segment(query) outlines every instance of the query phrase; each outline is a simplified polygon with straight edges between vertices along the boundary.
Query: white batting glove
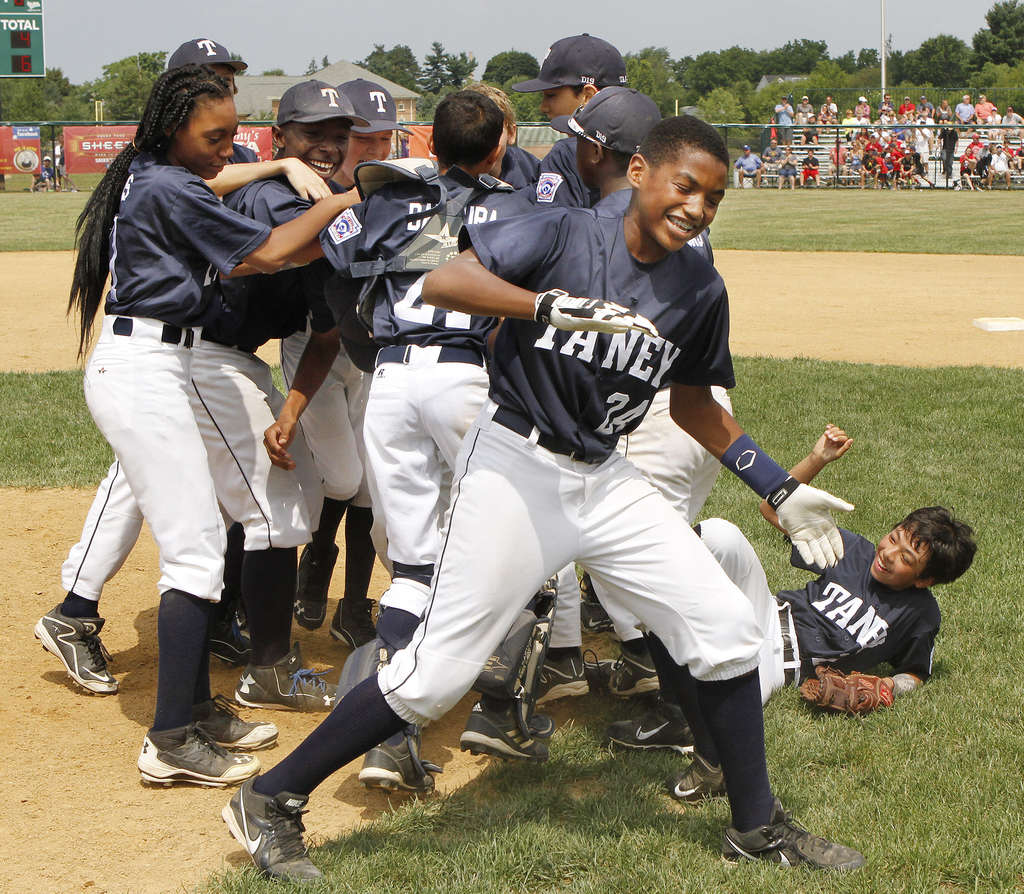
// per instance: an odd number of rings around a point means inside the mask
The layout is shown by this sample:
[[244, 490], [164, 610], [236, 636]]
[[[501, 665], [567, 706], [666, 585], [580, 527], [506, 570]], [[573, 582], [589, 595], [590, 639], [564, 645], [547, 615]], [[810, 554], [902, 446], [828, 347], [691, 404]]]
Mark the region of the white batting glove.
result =
[[610, 333], [622, 333], [635, 330], [656, 338], [659, 333], [652, 322], [642, 315], [636, 314], [621, 305], [600, 299], [574, 297], [560, 289], [552, 289], [537, 295], [535, 306], [535, 321], [548, 323], [558, 329], [570, 331], [594, 331]]
[[845, 554], [841, 535], [830, 510], [852, 511], [855, 507], [825, 491], [805, 484], [799, 484], [776, 508], [779, 524], [784, 528], [804, 562], [823, 568], [834, 566]]

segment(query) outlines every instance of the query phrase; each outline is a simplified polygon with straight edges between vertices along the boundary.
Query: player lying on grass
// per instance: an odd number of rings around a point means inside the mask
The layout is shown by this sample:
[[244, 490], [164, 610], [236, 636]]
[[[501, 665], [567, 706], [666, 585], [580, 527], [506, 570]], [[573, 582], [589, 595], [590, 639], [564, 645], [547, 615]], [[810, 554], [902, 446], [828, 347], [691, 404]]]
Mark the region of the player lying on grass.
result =
[[770, 499], [805, 560], [830, 566], [843, 556], [843, 542], [828, 510], [853, 508], [829, 494], [796, 482], [764, 452], [712, 398], [709, 386], [735, 384], [728, 346], [728, 299], [722, 279], [704, 259], [680, 249], [709, 225], [726, 193], [729, 153], [716, 130], [693, 117], [664, 120], [652, 130], [628, 164], [633, 200], [620, 216], [600, 216], [587, 209], [556, 209], [466, 226], [472, 248], [426, 276], [423, 300], [458, 312], [507, 317], [497, 335], [490, 370], [490, 400], [468, 433], [458, 460], [447, 525], [424, 617], [410, 642], [377, 675], [352, 688], [323, 723], [274, 769], [245, 785], [222, 811], [231, 832], [266, 873], [297, 880], [321, 877], [303, 848], [301, 812], [313, 790], [334, 772], [411, 722], [436, 720], [458, 703], [525, 604], [552, 573], [576, 560], [663, 642], [681, 674], [685, 664], [693, 673], [691, 710], [704, 716], [725, 768], [733, 822], [723, 835], [722, 857], [846, 870], [864, 865], [862, 854], [804, 831], [784, 809], [768, 783], [757, 665], [763, 637], [750, 602], [728, 578], [678, 512], [614, 449], [619, 436], [637, 427], [659, 387], [670, 382], [672, 417], [756, 492]]
[[[940, 623], [940, 609], [930, 587], [958, 579], [970, 566], [976, 550], [972, 529], [943, 507], [926, 507], [910, 513], [876, 544], [857, 534], [841, 529], [846, 554], [837, 564], [821, 573], [793, 552], [792, 565], [820, 574], [801, 590], [784, 590], [773, 596], [755, 551], [737, 527], [721, 519], [704, 520], [699, 526], [701, 539], [737, 586], [747, 595], [766, 634], [761, 653], [760, 678], [763, 703], [782, 687], [815, 678], [815, 666], [827, 665], [849, 672], [870, 672], [882, 664], [891, 665], [892, 675], [877, 685], [896, 697], [918, 688], [931, 674], [933, 650]], [[673, 797], [691, 802], [726, 793], [724, 781], [710, 742], [698, 723], [690, 730], [678, 722], [670, 705], [667, 711], [655, 712], [639, 721], [615, 723], [608, 730], [609, 740], [631, 747], [670, 747], [679, 750], [697, 741], [692, 765], [668, 782]], [[807, 484], [829, 463], [843, 455], [853, 443], [843, 430], [830, 424], [809, 455], [790, 471], [794, 478]], [[656, 666], [675, 681], [663, 691], [669, 703], [681, 681], [662, 644], [648, 637]], [[767, 521], [779, 527], [775, 511], [765, 501], [760, 508]]]

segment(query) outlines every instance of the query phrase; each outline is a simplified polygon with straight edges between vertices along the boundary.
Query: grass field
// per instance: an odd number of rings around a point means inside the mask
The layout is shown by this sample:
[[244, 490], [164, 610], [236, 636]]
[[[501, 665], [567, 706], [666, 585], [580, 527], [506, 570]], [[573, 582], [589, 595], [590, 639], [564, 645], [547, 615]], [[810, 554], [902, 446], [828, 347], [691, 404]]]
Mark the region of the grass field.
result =
[[[387, 892], [706, 892], [954, 892], [1024, 890], [1024, 857], [1019, 846], [1024, 792], [1021, 754], [1024, 648], [1019, 628], [1019, 594], [1024, 588], [1017, 524], [1024, 474], [1017, 461], [1018, 437], [1005, 406], [1024, 391], [1024, 371], [975, 368], [922, 370], [878, 366], [739, 358], [735, 413], [775, 456], [793, 462], [804, 454], [829, 419], [844, 425], [856, 439], [852, 453], [826, 471], [818, 482], [858, 505], [845, 524], [875, 539], [911, 508], [940, 502], [955, 507], [978, 531], [981, 548], [969, 575], [938, 592], [945, 615], [933, 681], [894, 708], [859, 720], [811, 715], [791, 690], [775, 696], [766, 712], [769, 764], [777, 792], [807, 826], [862, 848], [870, 859], [866, 870], [844, 879], [761, 867], [723, 868], [716, 851], [729, 812], [724, 801], [683, 812], [662, 792], [662, 781], [681, 766], [677, 757], [609, 752], [600, 743], [604, 725], [642, 707], [590, 698], [578, 700], [578, 717], [554, 735], [551, 761], [542, 767], [496, 766], [449, 798], [419, 802], [313, 853], [334, 891]], [[109, 454], [87, 417], [76, 372], [44, 375], [4, 375], [0, 394], [10, 409], [0, 460], [4, 484], [91, 486], [104, 473]], [[704, 515], [722, 515], [742, 526], [763, 558], [770, 583], [777, 589], [800, 586], [807, 576], [788, 567], [781, 538], [761, 520], [751, 495], [737, 480], [723, 474]], [[233, 892], [282, 890], [247, 869], [213, 877], [204, 890]], [[330, 784], [314, 797], [310, 825], [315, 835], [317, 814], [332, 809]]]
[[[1020, 221], [1024, 204], [1024, 192], [987, 192], [965, 193], [944, 191], [802, 190], [794, 191], [730, 189], [711, 231], [715, 248], [792, 251], [835, 251], [1015, 255], [1021, 253]], [[73, 247], [74, 223], [89, 194], [85, 193], [27, 193], [10, 190], [0, 194], [0, 251], [67, 250]]]

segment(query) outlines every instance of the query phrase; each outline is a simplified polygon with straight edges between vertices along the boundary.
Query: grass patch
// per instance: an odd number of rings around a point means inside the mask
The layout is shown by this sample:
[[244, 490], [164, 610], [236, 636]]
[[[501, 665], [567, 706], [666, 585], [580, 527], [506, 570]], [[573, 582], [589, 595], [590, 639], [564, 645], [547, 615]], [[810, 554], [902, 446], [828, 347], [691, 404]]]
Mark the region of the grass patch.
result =
[[790, 251], [824, 251], [1020, 255], [1019, 221], [1024, 200], [1022, 193], [1001, 191], [966, 193], [942, 190], [928, 191], [822, 190], [730, 189], [712, 226], [712, 240], [715, 248]]
[[[410, 803], [354, 833], [316, 847], [313, 857], [329, 877], [325, 889], [357, 892], [682, 892], [913, 892], [1022, 891], [1024, 864], [1019, 845], [1024, 793], [1020, 767], [1024, 653], [1017, 602], [1024, 585], [1016, 523], [1024, 476], [1017, 460], [1017, 437], [1005, 414], [1006, 397], [1024, 391], [1024, 371], [975, 368], [909, 369], [882, 366], [738, 358], [737, 418], [779, 459], [790, 464], [806, 453], [827, 420], [842, 424], [856, 439], [851, 454], [825, 471], [818, 483], [858, 505], [842, 523], [870, 537], [880, 537], [911, 508], [940, 502], [954, 507], [979, 533], [980, 553], [965, 579], [937, 590], [944, 614], [933, 681], [895, 707], [860, 720], [812, 715], [792, 690], [777, 694], [766, 711], [769, 764], [776, 791], [807, 826], [865, 850], [869, 867], [847, 878], [757, 866], [724, 869], [716, 851], [729, 814], [725, 802], [683, 811], [662, 793], [662, 781], [682, 766], [679, 757], [665, 754], [610, 754], [599, 744], [606, 723], [638, 711], [639, 703], [611, 703], [593, 697], [568, 703], [577, 719], [563, 725], [552, 740], [552, 759], [541, 767], [497, 765], [447, 798]], [[4, 484], [93, 486], [110, 460], [83, 407], [79, 373], [0, 376], [0, 394], [13, 409], [3, 445]], [[704, 513], [733, 519], [752, 538], [775, 590], [803, 585], [808, 576], [787, 566], [788, 549], [758, 515], [755, 500], [739, 481], [724, 473]], [[212, 876], [203, 891], [272, 892], [286, 890], [245, 869]], [[330, 782], [314, 796], [310, 825], [315, 839], [317, 816], [332, 809]]]
[[[810, 190], [794, 191], [730, 189], [712, 228], [715, 248], [793, 251], [829, 251], [1020, 255], [1019, 222], [1023, 198], [1019, 192], [960, 193], [943, 190], [904, 192], [844, 190]], [[6, 193], [0, 192], [0, 251], [69, 250], [73, 247], [74, 225], [89, 193], [17, 193], [10, 185]], [[83, 175], [81, 185], [91, 187]]]

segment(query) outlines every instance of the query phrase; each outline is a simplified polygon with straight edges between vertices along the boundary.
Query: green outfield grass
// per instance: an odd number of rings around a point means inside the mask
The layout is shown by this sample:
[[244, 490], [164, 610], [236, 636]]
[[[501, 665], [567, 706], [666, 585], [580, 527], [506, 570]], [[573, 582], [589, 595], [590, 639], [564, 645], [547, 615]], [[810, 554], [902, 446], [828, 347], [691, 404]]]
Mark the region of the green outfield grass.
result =
[[[881, 366], [738, 358], [734, 404], [738, 419], [781, 461], [794, 462], [806, 453], [827, 420], [843, 425], [856, 439], [851, 453], [825, 471], [817, 482], [858, 506], [841, 523], [876, 540], [913, 507], [948, 504], [976, 527], [981, 548], [974, 566], [962, 580], [937, 590], [944, 613], [933, 682], [889, 709], [860, 720], [813, 715], [792, 690], [777, 694], [766, 711], [769, 764], [776, 792], [808, 827], [858, 847], [869, 856], [867, 869], [845, 878], [758, 866], [724, 869], [716, 852], [729, 814], [724, 801], [683, 811], [661, 791], [663, 780], [682, 766], [679, 757], [608, 752], [600, 743], [605, 723], [642, 710], [641, 704], [590, 697], [556, 703], [563, 724], [552, 740], [552, 759], [544, 766], [497, 765], [449, 797], [409, 803], [360, 831], [316, 847], [312, 856], [329, 878], [324, 890], [362, 892], [623, 892], [931, 892], [1024, 891], [1022, 741], [1024, 641], [1020, 632], [1020, 594], [1024, 589], [1017, 522], [1024, 485], [1017, 434], [1005, 407], [1024, 391], [1024, 371], [976, 368], [910, 369]], [[0, 395], [10, 409], [0, 452], [3, 485], [94, 486], [110, 458], [82, 403], [80, 373], [0, 375]], [[740, 525], [759, 551], [773, 589], [800, 586], [807, 576], [788, 567], [785, 543], [758, 515], [755, 499], [738, 481], [723, 473], [704, 514], [725, 516]], [[273, 892], [288, 890], [246, 869], [213, 875], [203, 892]], [[313, 796], [308, 824], [315, 836], [319, 817], [330, 813], [337, 788], [329, 781]]]
[[[1024, 208], [1024, 193], [1003, 191], [968, 193], [943, 191], [805, 190], [791, 191], [730, 189], [712, 228], [712, 240], [716, 248], [794, 251], [865, 251], [967, 254], [1021, 254], [1020, 221]], [[25, 193], [9, 185], [7, 193], [0, 193], [0, 251], [27, 250], [67, 250], [73, 247], [74, 224], [89, 193]], [[98, 174], [75, 178], [84, 186], [91, 186]]]

